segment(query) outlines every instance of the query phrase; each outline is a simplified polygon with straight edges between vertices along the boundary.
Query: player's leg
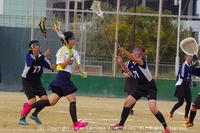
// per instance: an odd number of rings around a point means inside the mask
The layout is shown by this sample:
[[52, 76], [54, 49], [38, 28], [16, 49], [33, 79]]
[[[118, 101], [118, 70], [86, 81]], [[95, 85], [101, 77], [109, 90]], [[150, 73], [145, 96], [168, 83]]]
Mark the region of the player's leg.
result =
[[181, 106], [182, 106], [184, 102], [184, 98], [182, 97], [178, 97], [178, 101], [173, 107], [169, 113], [168, 117], [171, 121], [173, 118], [173, 114], [175, 111], [176, 110]]
[[158, 121], [163, 125], [165, 132], [166, 133], [170, 133], [170, 131], [169, 127], [168, 127], [164, 117], [162, 113], [157, 109], [156, 104], [156, 100], [154, 99], [149, 99], [148, 102], [150, 111], [154, 114]]
[[188, 116], [191, 105], [191, 97], [186, 97], [185, 100], [186, 98], [186, 102], [185, 111], [184, 120], [187, 121], [189, 120], [189, 117]]
[[80, 121], [77, 120], [77, 115], [76, 102], [76, 98], [74, 94], [75, 93], [70, 93], [72, 94], [69, 94], [65, 96], [67, 100], [68, 100], [70, 104], [69, 109], [70, 115], [73, 122], [73, 126], [74, 130], [77, 130], [88, 125], [88, 122], [84, 122]]
[[186, 127], [190, 127], [194, 126], [194, 122], [193, 122], [196, 115], [197, 109], [200, 109], [200, 94], [198, 94], [198, 95], [192, 104], [191, 110], [190, 113], [189, 121], [182, 126]]
[[[133, 104], [130, 108], [129, 115], [133, 115], [134, 111], [133, 108], [135, 104]], [[129, 96], [131, 93], [131, 91], [126, 92], [128, 93]]]
[[24, 103], [21, 113], [21, 117], [19, 121], [19, 124], [22, 125], [28, 125], [28, 123], [26, 121], [26, 117], [31, 110], [31, 105], [36, 102], [36, 98], [34, 94], [35, 93], [30, 93], [26, 94], [26, 95], [29, 100], [28, 102]]
[[137, 98], [138, 99], [134, 98], [136, 94], [134, 93], [130, 93], [132, 94], [128, 96], [124, 103], [124, 106], [121, 114], [121, 118], [119, 123], [109, 127], [111, 128], [109, 129], [118, 130], [123, 130], [124, 124], [129, 115], [130, 107], [138, 101], [136, 100], [138, 100], [142, 97], [138, 95], [136, 96]]

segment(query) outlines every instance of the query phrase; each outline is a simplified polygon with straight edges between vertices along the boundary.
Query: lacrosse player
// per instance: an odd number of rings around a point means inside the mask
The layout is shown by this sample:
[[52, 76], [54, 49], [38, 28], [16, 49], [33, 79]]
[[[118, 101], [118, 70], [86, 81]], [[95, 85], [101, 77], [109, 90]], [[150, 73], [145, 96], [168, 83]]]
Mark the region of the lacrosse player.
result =
[[[36, 102], [36, 96], [37, 96], [42, 100], [47, 100], [48, 98], [45, 88], [43, 87], [41, 82], [41, 78], [43, 71], [43, 67], [53, 70], [54, 69], [54, 65], [53, 64], [51, 65], [50, 61], [46, 57], [50, 55], [50, 51], [48, 48], [44, 54], [40, 53], [40, 50], [41, 46], [38, 40], [32, 40], [29, 44], [29, 51], [27, 55], [26, 54], [25, 65], [22, 75], [22, 86], [26, 96], [27, 96], [28, 100], [28, 102], [24, 103], [24, 106], [21, 112], [21, 119], [19, 120], [19, 124], [22, 125], [28, 125], [28, 124], [25, 119], [27, 115], [30, 111], [29, 106]], [[35, 120], [36, 123], [41, 124], [42, 124], [37, 115], [43, 108], [36, 108], [35, 110], [30, 116], [31, 119]]]
[[168, 115], [168, 117], [171, 121], [173, 118], [173, 114], [175, 111], [176, 110], [183, 105], [184, 101], [184, 99], [186, 100], [185, 113], [183, 120], [186, 121], [190, 120], [189, 119], [188, 115], [190, 108], [191, 104], [192, 96], [191, 92], [190, 87], [193, 83], [191, 79], [191, 66], [192, 56], [188, 55], [185, 55], [185, 60], [179, 68], [179, 70], [177, 75], [176, 84], [176, 89], [174, 95], [174, 96], [178, 98], [178, 102], [175, 104], [171, 110]]
[[131, 54], [123, 48], [122, 47], [118, 48], [119, 51], [125, 54], [128, 59], [134, 62], [134, 65], [130, 66], [127, 67], [123, 62], [122, 57], [118, 56], [117, 55], [116, 60], [120, 65], [123, 71], [126, 72], [131, 71], [133, 75], [136, 75], [137, 82], [137, 86], [127, 98], [124, 103], [124, 106], [121, 115], [121, 119], [119, 123], [113, 126], [110, 126], [110, 129], [117, 130], [123, 130], [125, 121], [128, 118], [129, 112], [131, 105], [135, 104], [141, 97], [145, 97], [148, 99], [148, 103], [150, 111], [151, 111], [162, 125], [163, 125], [165, 133], [170, 133], [170, 130], [166, 123], [165, 119], [160, 111], [156, 108], [157, 88], [155, 83], [149, 70], [146, 62], [143, 56], [145, 52], [145, 48], [142, 46], [135, 46], [135, 48], [133, 50], [132, 54]]
[[[46, 106], [53, 106], [58, 102], [60, 98], [64, 96], [69, 102], [69, 110], [71, 118], [73, 122], [73, 130], [77, 130], [83, 127], [87, 126], [88, 122], [78, 121], [77, 118], [76, 102], [76, 98], [74, 92], [78, 91], [76, 87], [70, 79], [72, 72], [76, 64], [77, 69], [82, 69], [82, 68], [80, 64], [80, 58], [78, 53], [73, 47], [75, 44], [75, 35], [71, 32], [64, 32], [65, 40], [65, 41], [64, 42], [61, 38], [63, 45], [57, 52], [56, 56], [56, 60], [57, 68], [58, 72], [54, 80], [50, 83], [50, 87], [48, 88], [53, 91], [49, 100], [41, 100], [32, 105], [31, 108], [43, 108]], [[88, 73], [84, 72], [80, 74], [83, 78], [83, 79], [87, 78], [87, 74]], [[66, 40], [66, 42], [68, 44], [64, 44]]]
[[[190, 127], [194, 126], [194, 122], [193, 122], [197, 112], [197, 109], [200, 109], [200, 92], [196, 97], [192, 104], [190, 111], [190, 114], [188, 122], [187, 121], [184, 125], [183, 123], [183, 127]], [[196, 76], [200, 77], [200, 66], [198, 66], [199, 61], [198, 60], [196, 53], [193, 57], [192, 61], [192, 65], [191, 74]]]

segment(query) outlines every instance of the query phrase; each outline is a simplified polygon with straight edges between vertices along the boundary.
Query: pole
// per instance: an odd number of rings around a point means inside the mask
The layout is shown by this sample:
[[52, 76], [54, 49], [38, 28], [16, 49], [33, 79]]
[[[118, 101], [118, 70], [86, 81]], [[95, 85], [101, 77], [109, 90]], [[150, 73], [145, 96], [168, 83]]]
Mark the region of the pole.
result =
[[77, 4], [78, 4], [77, 0], [74, 0], [74, 23], [73, 32], [76, 36], [76, 25], [77, 11]]
[[117, 39], [117, 43], [115, 40], [114, 55], [114, 59], [113, 72], [113, 77], [117, 76], [116, 75], [116, 60], [115, 59], [117, 55], [117, 49], [118, 43], [117, 45], [118, 39], [118, 29], [119, 25], [118, 27], [119, 17], [119, 13], [118, 15], [119, 12], [120, 0], [117, 0], [117, 7], [116, 20], [116, 28], [115, 35], [115, 39], [116, 41]]
[[179, 59], [180, 61], [179, 53], [179, 49], [180, 35], [180, 20], [181, 10], [181, 6], [182, 0], [180, 0], [178, 1], [179, 5], [179, 8], [178, 17], [179, 15], [178, 19], [178, 23], [177, 36], [177, 46], [176, 57], [175, 61], [176, 59], [175, 64], [175, 76], [178, 72], [179, 66]]
[[32, 19], [31, 32], [31, 40], [35, 39], [34, 38], [34, 19], [35, 5], [35, 0], [32, 0]]
[[[65, 31], [68, 31], [69, 29], [68, 25], [69, 23], [69, 11], [67, 10], [65, 12]], [[69, 6], [70, 2], [69, 1], [71, 0], [66, 0], [65, 5], [66, 9], [69, 9]]]
[[[136, 15], [134, 15], [133, 20], [133, 32], [132, 30], [133, 34], [132, 38], [133, 36], [132, 41], [132, 50], [135, 46], [135, 42], [136, 38], [135, 40], [135, 35], [136, 21]], [[136, 13], [136, 0], [134, 0], [134, 13]]]
[[157, 41], [156, 56], [156, 60], [155, 75], [155, 79], [159, 78], [158, 77], [158, 71], [159, 59], [160, 45], [160, 33], [161, 21], [162, 15], [161, 17], [162, 13], [162, 10], [163, 0], [160, 0], [159, 5], [159, 10], [158, 25], [157, 37]]

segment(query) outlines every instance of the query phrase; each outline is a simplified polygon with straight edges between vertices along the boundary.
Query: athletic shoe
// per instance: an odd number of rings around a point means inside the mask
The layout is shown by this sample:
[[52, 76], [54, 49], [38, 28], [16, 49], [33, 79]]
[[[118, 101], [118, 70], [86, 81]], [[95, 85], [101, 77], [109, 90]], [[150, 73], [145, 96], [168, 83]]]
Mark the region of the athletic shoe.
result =
[[39, 120], [38, 116], [33, 116], [31, 113], [30, 118], [36, 122], [36, 123], [41, 124], [43, 123]]
[[186, 123], [181, 126], [188, 128], [186, 127], [190, 127], [194, 126], [194, 124], [189, 122]]
[[124, 126], [119, 126], [121, 125], [117, 124], [109, 127], [111, 128], [109, 129], [116, 130], [123, 130]]
[[74, 122], [73, 124], [73, 128], [75, 131], [88, 125], [88, 122], [82, 122], [81, 120], [77, 122]]
[[189, 121], [189, 117], [184, 117], [183, 120], [185, 121]]
[[168, 115], [168, 119], [171, 120], [173, 119], [173, 116], [170, 112]]
[[19, 122], [20, 125], [28, 125], [28, 124], [25, 119], [20, 119]]
[[22, 118], [27, 115], [27, 114], [31, 109], [31, 105], [28, 103], [24, 103], [24, 104], [23, 108], [21, 112], [21, 116]]
[[170, 128], [169, 127], [165, 127], [164, 129], [164, 133], [170, 133]]

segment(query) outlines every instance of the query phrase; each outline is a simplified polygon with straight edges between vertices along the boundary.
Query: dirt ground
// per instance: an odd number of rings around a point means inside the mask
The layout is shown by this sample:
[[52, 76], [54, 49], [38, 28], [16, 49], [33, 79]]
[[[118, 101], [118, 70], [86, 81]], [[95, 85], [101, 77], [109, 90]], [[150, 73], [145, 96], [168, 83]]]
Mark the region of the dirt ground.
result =
[[[148, 108], [147, 101], [143, 99], [139, 101], [135, 106], [134, 115], [129, 116], [125, 124], [125, 130], [121, 131], [113, 131], [108, 128], [111, 125], [118, 123], [120, 118], [121, 112], [123, 105], [124, 99], [118, 98], [87, 97], [81, 96], [77, 96], [77, 111], [78, 119], [89, 122], [88, 126], [76, 132], [84, 133], [92, 132], [93, 133], [117, 133], [115, 132], [124, 133], [163, 133], [163, 128], [161, 125], [151, 113]], [[27, 118], [27, 122], [30, 124], [26, 126], [17, 124], [20, 117], [20, 113], [23, 103], [27, 100], [24, 93], [0, 92], [0, 133], [55, 133], [55, 132], [59, 133], [61, 132], [74, 133], [75, 131], [72, 130], [72, 122], [69, 113], [69, 104], [67, 100], [63, 97], [54, 107], [46, 107], [40, 112], [39, 117], [43, 124], [39, 125], [29, 118], [29, 115]], [[197, 112], [197, 115], [195, 119], [194, 127], [187, 128], [183, 128], [182, 124], [186, 123], [183, 120], [184, 110], [185, 104], [177, 110], [174, 114], [174, 118], [171, 122], [167, 117], [168, 113], [172, 107], [175, 103], [175, 101], [157, 101], [157, 105], [158, 109], [162, 112], [167, 121], [168, 125], [171, 129], [171, 133], [198, 133], [200, 130], [200, 113]]]

